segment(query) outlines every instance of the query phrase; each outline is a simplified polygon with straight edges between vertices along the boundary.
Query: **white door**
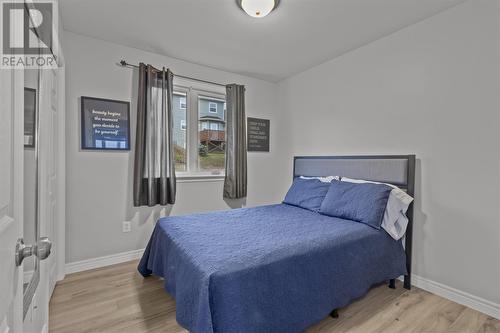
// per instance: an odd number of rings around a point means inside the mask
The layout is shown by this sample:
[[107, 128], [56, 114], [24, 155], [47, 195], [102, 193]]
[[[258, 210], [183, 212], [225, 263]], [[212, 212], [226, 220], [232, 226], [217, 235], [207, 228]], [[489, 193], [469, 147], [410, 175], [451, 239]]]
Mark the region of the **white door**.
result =
[[[55, 247], [58, 257], [49, 256], [51, 250], [49, 237], [58, 241], [64, 236], [57, 224], [64, 219], [64, 211], [58, 204], [64, 195], [64, 183], [59, 180], [64, 171], [64, 147], [58, 137], [64, 122], [60, 112], [64, 96], [60, 92], [64, 75], [63, 69], [57, 69], [44, 69], [37, 71], [36, 80], [30, 88], [36, 91], [36, 134], [31, 136], [36, 140], [31, 152], [26, 154], [25, 139], [25, 86], [30, 75], [27, 70], [18, 69], [14, 70], [0, 69], [0, 333], [31, 333], [48, 332], [48, 312], [49, 302], [56, 280], [64, 275], [60, 262], [64, 262], [63, 249]], [[27, 208], [25, 190], [28, 181], [35, 183], [34, 192], [36, 205], [32, 212]], [[26, 180], [25, 158], [29, 155], [33, 157], [36, 168], [34, 179]], [[25, 229], [28, 225], [32, 236], [28, 243], [23, 245], [23, 239], [29, 231]], [[36, 217], [32, 226], [27, 221], [28, 210]], [[30, 259], [33, 264], [26, 265]], [[18, 32], [11, 30], [15, 36]]]
[[1, 69], [0, 74], [0, 267], [0, 333], [13, 332], [22, 332], [23, 302], [23, 282], [22, 277], [23, 271], [22, 266], [17, 266], [15, 260], [16, 241], [22, 236], [22, 228], [23, 198], [22, 194], [23, 182], [23, 121], [24, 77], [22, 71], [16, 71]]
[[[59, 128], [58, 115], [59, 106], [58, 79], [61, 69], [45, 69], [40, 71], [39, 92], [39, 209], [39, 224], [40, 236], [51, 241], [57, 239], [58, 199], [59, 186], [58, 181], [58, 146]], [[44, 260], [40, 262], [40, 280], [33, 299], [31, 322], [28, 314], [25, 319], [25, 332], [48, 332], [48, 325], [49, 303], [58, 275], [56, 258], [59, 253], [58, 242], [54, 242], [49, 256]]]

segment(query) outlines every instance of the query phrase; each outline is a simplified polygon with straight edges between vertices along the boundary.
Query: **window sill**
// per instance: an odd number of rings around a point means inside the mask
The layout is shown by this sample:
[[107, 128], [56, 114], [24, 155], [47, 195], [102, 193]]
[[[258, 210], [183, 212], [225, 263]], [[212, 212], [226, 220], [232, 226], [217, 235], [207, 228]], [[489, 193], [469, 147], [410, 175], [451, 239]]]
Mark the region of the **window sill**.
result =
[[225, 175], [199, 175], [179, 174], [181, 175], [176, 175], [177, 182], [180, 183], [205, 182], [223, 182], [225, 178]]

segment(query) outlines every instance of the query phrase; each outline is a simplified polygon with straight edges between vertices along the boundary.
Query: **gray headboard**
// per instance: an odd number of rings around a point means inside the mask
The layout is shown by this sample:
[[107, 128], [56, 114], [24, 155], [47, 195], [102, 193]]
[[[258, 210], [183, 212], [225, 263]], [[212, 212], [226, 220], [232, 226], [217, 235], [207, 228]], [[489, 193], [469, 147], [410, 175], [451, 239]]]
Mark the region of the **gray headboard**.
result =
[[[340, 176], [374, 181], [388, 183], [395, 185], [406, 190], [408, 194], [414, 197], [415, 172], [415, 155], [386, 155], [364, 156], [294, 156], [293, 177], [304, 176]], [[411, 282], [412, 237], [413, 219], [413, 204], [411, 204], [407, 212], [409, 221], [406, 233], [405, 241], [406, 261], [408, 274], [404, 279], [404, 287], [410, 290]]]
[[294, 178], [300, 176], [340, 176], [352, 178], [368, 180], [393, 184], [412, 192], [410, 195], [413, 195], [415, 155], [387, 155], [385, 156], [296, 156], [294, 159]]

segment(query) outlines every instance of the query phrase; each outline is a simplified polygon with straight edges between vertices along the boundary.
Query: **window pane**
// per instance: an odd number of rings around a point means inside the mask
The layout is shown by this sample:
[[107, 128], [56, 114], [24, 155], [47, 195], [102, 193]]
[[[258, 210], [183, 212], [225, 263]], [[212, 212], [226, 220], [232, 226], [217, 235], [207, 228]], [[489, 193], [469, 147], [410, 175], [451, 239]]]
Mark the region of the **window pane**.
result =
[[226, 142], [224, 105], [226, 101], [208, 97], [198, 97], [199, 123], [199, 156], [198, 160], [199, 170], [205, 172], [210, 172], [213, 174], [219, 174], [223, 172], [225, 167], [225, 146]]
[[173, 115], [173, 138], [174, 150], [176, 166], [176, 171], [187, 171], [187, 155], [186, 151], [187, 147], [186, 104], [186, 93], [174, 92], [173, 99], [172, 107]]
[[213, 113], [217, 113], [217, 107], [218, 107], [217, 103], [209, 102], [209, 112]]

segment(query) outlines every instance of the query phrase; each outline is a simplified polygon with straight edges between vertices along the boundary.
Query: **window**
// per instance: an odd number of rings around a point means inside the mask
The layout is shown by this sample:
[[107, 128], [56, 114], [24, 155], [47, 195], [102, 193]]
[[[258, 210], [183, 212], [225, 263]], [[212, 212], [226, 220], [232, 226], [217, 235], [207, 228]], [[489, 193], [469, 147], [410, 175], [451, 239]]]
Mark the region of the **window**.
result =
[[186, 120], [187, 118], [186, 105], [187, 91], [184, 91], [181, 89], [174, 91], [173, 98], [173, 126], [173, 141], [174, 151], [176, 166], [176, 171], [187, 171], [187, 132], [186, 134], [187, 124]]
[[[199, 88], [195, 87], [183, 88], [176, 86], [174, 90], [174, 138], [176, 162], [176, 170], [179, 177], [185, 176], [189, 177], [204, 176], [223, 176], [225, 165], [225, 148], [226, 144], [225, 121], [225, 115], [216, 111], [223, 109], [225, 102], [225, 92], [223, 88], [214, 87], [212, 92], [206, 85]], [[189, 104], [184, 101], [190, 100]]]
[[[198, 96], [198, 106], [199, 112], [198, 116], [202, 124], [202, 128], [199, 133], [199, 142], [200, 146], [198, 160], [198, 169], [203, 172], [208, 172], [211, 174], [222, 174], [225, 167], [225, 154], [226, 134], [224, 130], [220, 130], [219, 123], [225, 122], [224, 115], [210, 115], [210, 113], [217, 113], [218, 105], [226, 103], [224, 99], [216, 98], [209, 96]], [[208, 103], [208, 115], [205, 112]], [[204, 121], [204, 118], [209, 118], [211, 121]]]
[[217, 103], [211, 102], [209, 102], [209, 112], [212, 113], [217, 113]]

